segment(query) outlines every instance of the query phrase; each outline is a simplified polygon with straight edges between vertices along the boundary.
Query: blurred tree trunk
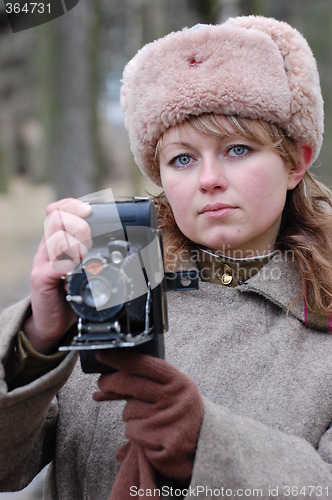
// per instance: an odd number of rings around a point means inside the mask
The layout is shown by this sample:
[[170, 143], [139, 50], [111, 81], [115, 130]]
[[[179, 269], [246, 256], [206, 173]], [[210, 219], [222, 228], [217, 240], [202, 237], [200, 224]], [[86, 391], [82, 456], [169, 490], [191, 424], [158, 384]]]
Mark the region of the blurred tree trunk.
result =
[[223, 17], [229, 17], [230, 12], [234, 13], [235, 9], [237, 12], [238, 4], [238, 0], [207, 0], [203, 1], [199, 0], [189, 0], [189, 5], [196, 10], [197, 14], [198, 14], [199, 22], [204, 24], [215, 23], [222, 21]]
[[99, 166], [99, 156], [97, 124], [97, 84], [98, 76], [96, 51], [98, 44], [99, 19], [98, 12], [98, 2], [83, 0], [71, 11], [54, 22], [48, 29], [53, 31], [49, 36], [48, 56], [44, 70], [44, 90], [47, 103], [44, 121], [49, 142], [46, 146], [48, 152], [47, 159], [50, 170], [50, 180], [55, 190], [56, 198], [70, 197], [78, 197], [96, 190]]

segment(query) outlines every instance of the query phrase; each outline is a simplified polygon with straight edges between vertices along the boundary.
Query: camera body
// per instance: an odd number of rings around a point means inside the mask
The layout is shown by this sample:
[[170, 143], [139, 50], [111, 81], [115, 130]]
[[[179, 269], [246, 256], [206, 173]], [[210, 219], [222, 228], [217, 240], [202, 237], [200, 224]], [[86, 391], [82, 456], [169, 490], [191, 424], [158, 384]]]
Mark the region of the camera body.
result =
[[86, 219], [90, 226], [93, 244], [80, 264], [67, 277], [67, 299], [78, 317], [78, 333], [69, 345], [60, 347], [60, 351], [79, 350], [83, 372], [88, 373], [104, 373], [111, 370], [96, 360], [95, 351], [102, 349], [126, 348], [163, 358], [164, 354], [164, 342], [163, 335], [168, 328], [166, 294], [163, 264], [161, 234], [157, 227], [155, 207], [153, 201], [148, 198], [117, 199], [113, 202], [98, 202], [92, 204], [92, 214]]

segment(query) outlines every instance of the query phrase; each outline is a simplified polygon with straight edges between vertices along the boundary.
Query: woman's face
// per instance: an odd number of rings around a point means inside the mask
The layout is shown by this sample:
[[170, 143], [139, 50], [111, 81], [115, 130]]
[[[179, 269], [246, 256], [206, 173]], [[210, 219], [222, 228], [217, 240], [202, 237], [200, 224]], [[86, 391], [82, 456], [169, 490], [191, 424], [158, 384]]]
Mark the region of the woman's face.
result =
[[189, 124], [185, 123], [169, 130], [162, 140], [160, 151], [160, 171], [163, 188], [173, 210], [176, 221], [180, 229], [187, 238], [214, 251], [220, 251], [225, 254], [243, 257], [263, 254], [273, 250], [280, 226], [282, 214], [286, 199], [287, 190], [294, 188], [299, 181], [282, 159], [271, 147], [259, 144], [242, 136], [237, 132], [232, 133], [230, 137], [219, 138], [197, 132]]

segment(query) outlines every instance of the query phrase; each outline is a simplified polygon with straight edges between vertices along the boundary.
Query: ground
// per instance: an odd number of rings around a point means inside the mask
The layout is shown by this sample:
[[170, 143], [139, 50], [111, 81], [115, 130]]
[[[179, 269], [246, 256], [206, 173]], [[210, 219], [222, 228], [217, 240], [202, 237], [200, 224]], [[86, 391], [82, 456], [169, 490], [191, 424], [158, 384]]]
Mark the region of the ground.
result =
[[17, 178], [12, 182], [8, 193], [0, 195], [0, 210], [1, 214], [0, 235], [0, 273], [2, 285], [0, 291], [0, 310], [26, 296], [29, 290], [29, 277], [32, 264], [32, 260], [43, 232], [43, 223], [45, 216], [45, 208], [53, 197], [52, 189], [46, 185], [33, 185], [24, 178]]

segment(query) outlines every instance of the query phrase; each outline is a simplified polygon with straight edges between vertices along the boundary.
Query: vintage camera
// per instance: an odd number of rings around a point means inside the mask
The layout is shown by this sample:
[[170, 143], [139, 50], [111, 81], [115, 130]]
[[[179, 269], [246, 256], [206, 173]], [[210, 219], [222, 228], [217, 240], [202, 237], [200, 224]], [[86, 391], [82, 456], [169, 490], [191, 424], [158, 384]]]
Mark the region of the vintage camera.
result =
[[102, 349], [127, 348], [164, 358], [164, 345], [163, 334], [168, 328], [166, 296], [165, 292], [166, 288], [163, 269], [161, 235], [157, 227], [154, 203], [148, 198], [128, 198], [106, 203], [102, 202], [92, 203], [92, 214], [86, 219], [91, 228], [93, 245], [82, 261], [71, 274], [67, 275], [67, 299], [78, 317], [78, 333], [69, 345], [59, 347], [61, 351], [76, 350], [80, 351], [82, 370], [87, 373], [105, 373], [110, 369], [97, 361], [95, 357], [96, 351]]

